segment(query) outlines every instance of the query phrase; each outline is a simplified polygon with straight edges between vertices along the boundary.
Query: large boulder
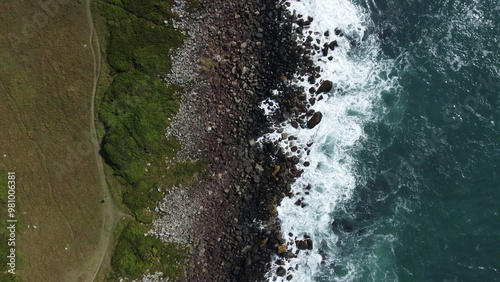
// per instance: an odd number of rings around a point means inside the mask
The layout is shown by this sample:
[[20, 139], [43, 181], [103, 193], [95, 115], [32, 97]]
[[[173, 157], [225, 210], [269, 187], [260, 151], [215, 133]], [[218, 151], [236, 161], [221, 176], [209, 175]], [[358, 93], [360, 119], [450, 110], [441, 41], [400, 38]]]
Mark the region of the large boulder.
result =
[[307, 248], [308, 250], [312, 250], [313, 248], [313, 241], [311, 239], [307, 239], [309, 240], [306, 240], [307, 244]]
[[317, 88], [316, 94], [325, 93], [327, 93], [331, 91], [333, 87], [333, 85], [332, 81], [328, 80], [325, 80], [318, 89]]
[[281, 266], [277, 268], [276, 274], [281, 277], [282, 277], [286, 275], [286, 269], [283, 267]]
[[316, 111], [308, 121], [307, 123], [307, 127], [311, 129], [315, 127], [315, 126], [321, 122], [322, 118], [322, 113], [318, 111], [317, 113]]
[[335, 48], [339, 46], [336, 40], [333, 41], [329, 43], [329, 48], [333, 51]]
[[307, 242], [302, 240], [298, 240], [297, 242], [296, 240], [296, 245], [299, 250], [304, 250], [308, 249], [308, 247]]

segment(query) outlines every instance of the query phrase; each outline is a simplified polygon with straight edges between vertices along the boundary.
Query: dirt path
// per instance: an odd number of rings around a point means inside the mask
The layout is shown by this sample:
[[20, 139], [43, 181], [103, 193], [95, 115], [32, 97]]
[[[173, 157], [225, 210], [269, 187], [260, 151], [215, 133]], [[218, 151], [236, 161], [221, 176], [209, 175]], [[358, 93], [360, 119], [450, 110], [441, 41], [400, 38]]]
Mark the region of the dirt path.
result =
[[102, 197], [107, 199], [103, 206], [103, 224], [99, 244], [93, 257], [89, 259], [88, 264], [81, 269], [80, 273], [74, 277], [79, 281], [95, 281], [97, 275], [102, 266], [105, 259], [108, 254], [114, 229], [121, 218], [128, 216], [118, 209], [111, 198], [105, 175], [103, 161], [99, 154], [100, 148], [96, 129], [95, 112], [95, 102], [98, 82], [101, 69], [101, 53], [99, 40], [95, 30], [91, 7], [91, 0], [86, 0], [86, 11], [90, 33], [89, 38], [89, 46], [92, 54], [93, 64], [93, 85], [91, 98], [90, 117], [90, 122], [89, 127], [94, 150], [96, 163], [99, 176], [99, 184], [102, 188]]

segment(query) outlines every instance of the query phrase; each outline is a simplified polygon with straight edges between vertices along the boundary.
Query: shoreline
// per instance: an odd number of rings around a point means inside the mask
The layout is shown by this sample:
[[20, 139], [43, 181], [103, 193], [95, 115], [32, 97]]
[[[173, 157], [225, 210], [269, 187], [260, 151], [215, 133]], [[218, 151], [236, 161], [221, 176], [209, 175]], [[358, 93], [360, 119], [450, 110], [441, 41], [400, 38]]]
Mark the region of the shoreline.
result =
[[[293, 108], [300, 103], [298, 89], [292, 89], [286, 81], [296, 73], [302, 60], [302, 50], [294, 39], [293, 16], [280, 4], [269, 1], [250, 1], [246, 3], [233, 3], [200, 1], [202, 7], [190, 14], [181, 14], [182, 21], [176, 24], [189, 35], [182, 48], [174, 58], [173, 74], [168, 78], [185, 86], [180, 109], [167, 133], [180, 139], [182, 146], [178, 155], [179, 159], [202, 159], [209, 163], [208, 172], [190, 187], [177, 187], [156, 209], [165, 216], [155, 221], [155, 233], [167, 241], [188, 242], [194, 245], [187, 273], [188, 280], [199, 281], [261, 281], [269, 269], [271, 261], [282, 245], [280, 253], [283, 258], [293, 258], [295, 254], [282, 249], [285, 243], [280, 232], [279, 224], [276, 220], [277, 208], [283, 197], [288, 196], [293, 179], [301, 173], [294, 167], [298, 160], [288, 157], [273, 144], [257, 145], [256, 140], [270, 130], [271, 121], [259, 107], [260, 102], [272, 96], [273, 89], [286, 90], [287, 94], [280, 103], [286, 105], [278, 118], [282, 121], [293, 115]], [[178, 3], [178, 8], [182, 11], [182, 3]]]

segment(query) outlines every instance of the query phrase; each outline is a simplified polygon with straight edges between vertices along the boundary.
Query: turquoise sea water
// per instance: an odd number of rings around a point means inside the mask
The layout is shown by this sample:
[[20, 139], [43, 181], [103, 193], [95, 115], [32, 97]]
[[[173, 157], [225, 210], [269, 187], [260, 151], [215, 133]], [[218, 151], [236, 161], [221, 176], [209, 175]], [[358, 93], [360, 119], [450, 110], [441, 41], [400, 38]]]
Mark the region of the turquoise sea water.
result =
[[[400, 91], [383, 95], [388, 111], [380, 123], [372, 124], [367, 128], [368, 136], [364, 142], [382, 149], [376, 154], [361, 150], [358, 172], [372, 174], [365, 187], [359, 187], [360, 201], [353, 206], [363, 206], [363, 197], [369, 198], [374, 220], [367, 225], [381, 223], [381, 234], [392, 234], [395, 240], [377, 256], [387, 257], [391, 260], [392, 277], [401, 281], [499, 281], [500, 277], [500, 103], [500, 3], [496, 1], [462, 1], [422, 1], [394, 2], [379, 8], [365, 4], [375, 15], [382, 9], [390, 10], [387, 14], [375, 18], [375, 26], [385, 28], [390, 35], [382, 45], [383, 53], [398, 59], [395, 66], [401, 87]], [[364, 267], [366, 275], [373, 271], [368, 266]]]
[[[295, 198], [284, 200], [278, 210], [285, 237], [291, 243], [305, 234], [312, 237], [316, 247], [311, 251], [302, 251], [297, 259], [286, 266], [294, 268], [295, 281], [500, 281], [500, 6], [500, 2], [493, 0], [419, 1], [304, 0], [292, 2], [290, 9], [314, 19], [311, 29], [320, 41], [338, 40], [340, 47], [334, 51], [332, 62], [316, 57], [316, 64], [322, 67], [322, 78], [335, 81], [335, 89], [313, 107], [323, 112], [324, 120], [317, 128], [296, 130], [285, 124], [279, 125], [286, 132], [299, 138], [295, 143], [280, 142], [285, 149], [295, 145], [303, 149], [306, 143], [314, 142], [309, 155], [300, 156], [311, 163], [294, 185]], [[322, 34], [337, 27], [345, 33], [344, 37], [326, 38]], [[303, 208], [294, 204], [298, 197], [309, 205]], [[311, 191], [303, 195], [307, 184], [311, 185]], [[268, 137], [276, 141], [278, 135]]]

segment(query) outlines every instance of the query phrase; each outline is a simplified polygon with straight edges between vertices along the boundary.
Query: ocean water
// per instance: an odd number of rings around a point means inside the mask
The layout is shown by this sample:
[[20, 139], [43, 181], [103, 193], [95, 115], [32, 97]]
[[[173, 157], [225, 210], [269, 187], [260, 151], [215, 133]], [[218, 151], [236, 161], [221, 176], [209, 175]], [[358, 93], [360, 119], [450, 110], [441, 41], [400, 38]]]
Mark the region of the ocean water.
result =
[[[296, 252], [295, 240], [310, 236], [314, 244], [313, 250], [299, 250], [297, 258], [289, 260], [283, 266], [295, 281], [500, 281], [500, 27], [500, 3], [496, 0], [457, 0], [453, 1], [403, 0], [288, 0], [290, 11], [313, 19], [310, 27], [303, 32], [320, 41], [320, 45], [336, 40], [339, 46], [328, 54], [334, 57], [330, 61], [320, 53], [314, 57], [315, 64], [321, 67], [321, 79], [334, 81], [334, 89], [311, 107], [323, 113], [323, 121], [313, 129], [295, 129], [288, 123], [274, 125], [286, 133], [297, 137], [296, 141], [282, 141], [279, 133], [270, 133], [262, 139], [279, 141], [282, 147], [301, 158], [299, 166], [305, 171], [292, 186], [295, 197], [284, 199], [278, 210], [284, 236], [291, 251]], [[285, 280], [276, 275], [276, 263], [268, 274], [270, 280]], [[312, 86], [306, 81], [297, 83], [307, 88]], [[289, 149], [293, 146], [300, 148], [295, 153]], [[342, 31], [343, 35], [335, 33], [335, 29]], [[298, 200], [306, 205], [296, 205]]]

